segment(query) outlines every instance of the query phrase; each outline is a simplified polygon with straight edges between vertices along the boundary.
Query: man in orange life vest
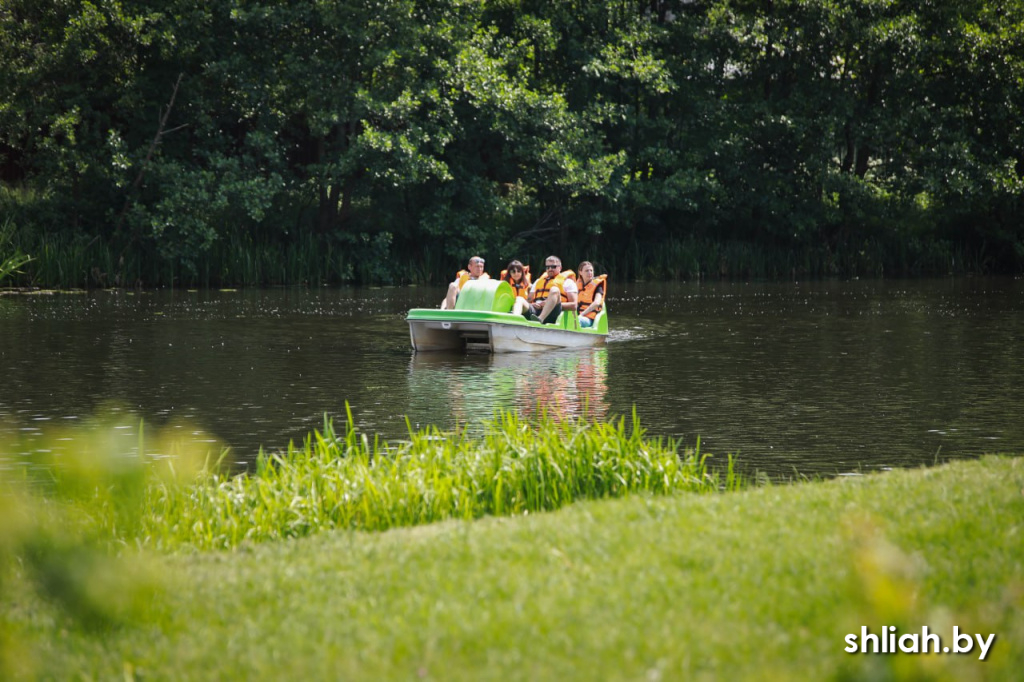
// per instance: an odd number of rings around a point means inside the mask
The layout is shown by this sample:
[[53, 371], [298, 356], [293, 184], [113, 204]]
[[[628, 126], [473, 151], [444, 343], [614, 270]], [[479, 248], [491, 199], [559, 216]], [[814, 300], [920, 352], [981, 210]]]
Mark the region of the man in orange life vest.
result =
[[474, 256], [469, 259], [467, 270], [460, 271], [456, 276], [456, 279], [450, 283], [445, 299], [441, 302], [441, 309], [454, 309], [458, 294], [465, 282], [472, 280], [482, 280], [489, 279], [489, 275], [484, 272], [484, 268], [485, 262], [483, 258], [478, 256]]
[[530, 306], [529, 313], [544, 324], [554, 323], [562, 310], [575, 310], [577, 306], [577, 289], [574, 273], [561, 273], [562, 264], [557, 256], [549, 256], [545, 261], [545, 273], [537, 278], [531, 286], [527, 299]]

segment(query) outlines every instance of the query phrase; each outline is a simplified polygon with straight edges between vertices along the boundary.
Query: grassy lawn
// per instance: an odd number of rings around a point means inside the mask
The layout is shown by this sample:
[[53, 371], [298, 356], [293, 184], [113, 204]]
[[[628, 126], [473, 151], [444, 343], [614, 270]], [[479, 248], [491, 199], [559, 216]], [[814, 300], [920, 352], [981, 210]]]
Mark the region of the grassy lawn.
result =
[[[99, 566], [114, 592], [137, 594], [121, 620], [77, 618], [23, 585], [20, 572], [8, 570], [0, 638], [6, 675], [48, 679], [603, 679], [1018, 679], [1024, 656], [1024, 458], [989, 457], [932, 468], [716, 494], [631, 495], [623, 499], [582, 501], [553, 512], [443, 522], [379, 532], [336, 530], [296, 539], [243, 544], [230, 551], [130, 552]], [[845, 635], [895, 625], [898, 634], [919, 633], [925, 624], [951, 646], [953, 625], [965, 632], [998, 635], [982, 662], [976, 641], [969, 654], [947, 655], [845, 654]]]
[[[511, 438], [508, 424], [478, 444], [491, 455], [471, 461], [497, 462], [482, 478], [522, 481], [519, 492], [486, 493], [512, 515], [455, 514], [455, 518], [379, 531], [304, 526], [304, 535], [274, 539], [268, 531], [220, 551], [182, 542], [173, 550], [153, 534], [155, 528], [197, 524], [196, 509], [221, 509], [224, 495], [252, 516], [256, 498], [273, 510], [284, 504], [260, 485], [235, 481], [184, 489], [199, 503], [183, 512], [182, 496], [158, 484], [157, 504], [134, 495], [82, 506], [83, 484], [65, 507], [20, 493], [0, 499], [0, 679], [341, 679], [527, 680], [852, 679], [1018, 679], [1024, 658], [1024, 458], [991, 457], [932, 468], [714, 493], [686, 482], [708, 476], [688, 458], [666, 492], [664, 474], [637, 476], [663, 487], [601, 488], [586, 471], [558, 486], [556, 511], [527, 511], [515, 505], [540, 499], [537, 478], [494, 454]], [[920, 633], [925, 625], [951, 647], [953, 630], [995, 638], [982, 661], [977, 640], [967, 654], [846, 653], [846, 635], [860, 634], [862, 625], [878, 636], [889, 625], [897, 635]], [[593, 467], [611, 471], [603, 452], [617, 449], [616, 470], [664, 471], [661, 447], [612, 429], [589, 441], [582, 432], [560, 432], [592, 454]], [[431, 476], [456, 493], [479, 484], [443, 476], [431, 467]], [[460, 447], [448, 442], [437, 451], [464, 471]], [[373, 485], [409, 479], [390, 463]], [[329, 476], [308, 452], [303, 467], [319, 482]], [[295, 484], [286, 471], [274, 474], [276, 492]], [[123, 486], [124, 472], [94, 489]], [[144, 517], [124, 529], [125, 509]], [[530, 458], [545, 450], [543, 438], [530, 444]], [[550, 478], [551, 470], [530, 459], [532, 469]], [[376, 468], [357, 461], [359, 476]], [[333, 444], [357, 441], [350, 433]], [[310, 505], [296, 503], [307, 519]]]

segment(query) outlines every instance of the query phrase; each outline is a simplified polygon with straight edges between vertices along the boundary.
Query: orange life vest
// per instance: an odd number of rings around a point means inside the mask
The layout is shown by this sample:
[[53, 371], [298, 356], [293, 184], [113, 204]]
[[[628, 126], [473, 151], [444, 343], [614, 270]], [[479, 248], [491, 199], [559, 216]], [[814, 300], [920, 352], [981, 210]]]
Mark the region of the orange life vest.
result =
[[[460, 270], [456, 275], [459, 285], [459, 289], [461, 292], [461, 289], [467, 281], [471, 281], [471, 273], [466, 270]], [[485, 272], [475, 281], [480, 281], [490, 279], [489, 275]]]
[[566, 270], [560, 272], [556, 277], [552, 278], [546, 272], [538, 278], [535, 290], [535, 301], [543, 301], [547, 299], [549, 291], [552, 287], [557, 285], [560, 293], [562, 303], [568, 302], [568, 298], [565, 294], [562, 285], [565, 279], [569, 279], [576, 280], [576, 274], [571, 270]]
[[523, 277], [518, 284], [512, 280], [507, 270], [501, 270], [500, 279], [508, 282], [512, 287], [517, 297], [526, 298], [531, 284], [530, 269], [528, 265], [523, 267]]
[[[607, 274], [602, 274], [591, 279], [585, 287], [580, 288], [578, 296], [578, 310], [582, 311], [592, 303], [595, 296], [599, 289], [605, 298], [607, 296]], [[603, 301], [595, 308], [584, 316], [593, 320], [596, 316], [603, 308]]]

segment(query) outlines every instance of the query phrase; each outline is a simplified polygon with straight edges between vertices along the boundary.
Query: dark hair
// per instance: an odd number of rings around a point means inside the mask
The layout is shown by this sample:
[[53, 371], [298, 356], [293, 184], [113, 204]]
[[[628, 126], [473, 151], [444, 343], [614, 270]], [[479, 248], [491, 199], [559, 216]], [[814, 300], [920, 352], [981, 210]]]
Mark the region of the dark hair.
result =
[[522, 263], [518, 260], [513, 260], [508, 263], [506, 270], [506, 278], [511, 281], [511, 277], [513, 269], [517, 269], [523, 272], [525, 277], [525, 269]]

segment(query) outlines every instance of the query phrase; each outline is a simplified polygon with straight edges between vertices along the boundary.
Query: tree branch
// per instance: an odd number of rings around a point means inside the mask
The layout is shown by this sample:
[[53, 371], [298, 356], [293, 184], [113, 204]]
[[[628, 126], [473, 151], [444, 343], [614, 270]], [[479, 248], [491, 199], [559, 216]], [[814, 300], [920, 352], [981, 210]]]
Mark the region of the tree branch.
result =
[[[174, 87], [168, 104], [160, 119], [157, 131], [140, 166], [138, 174], [132, 184], [115, 228], [115, 234], [119, 234], [132, 201], [132, 194], [141, 184], [149, 164], [164, 135], [171, 133], [187, 126], [187, 123], [166, 131], [165, 128], [174, 104], [178, 90], [184, 74], [180, 73]], [[133, 242], [135, 237], [128, 242]]]

